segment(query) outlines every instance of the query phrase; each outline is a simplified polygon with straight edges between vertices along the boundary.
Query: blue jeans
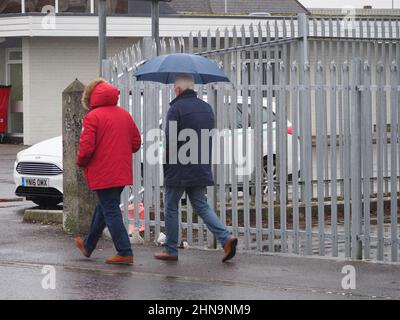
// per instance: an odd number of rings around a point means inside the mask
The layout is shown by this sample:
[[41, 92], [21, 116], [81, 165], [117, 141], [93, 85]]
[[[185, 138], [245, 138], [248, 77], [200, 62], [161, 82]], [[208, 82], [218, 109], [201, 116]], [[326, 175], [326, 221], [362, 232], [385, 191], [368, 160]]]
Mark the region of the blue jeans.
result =
[[97, 205], [93, 216], [89, 233], [84, 242], [85, 248], [90, 254], [95, 250], [97, 243], [103, 232], [106, 226], [110, 232], [114, 244], [119, 256], [133, 256], [131, 245], [127, 231], [124, 225], [122, 216], [119, 205], [120, 205], [120, 195], [124, 188], [122, 187], [118, 187], [114, 188], [97, 190], [99, 201]]
[[165, 187], [165, 196], [164, 203], [166, 232], [166, 240], [165, 247], [168, 254], [177, 256], [178, 252], [177, 248], [178, 244], [179, 230], [179, 215], [178, 208], [179, 202], [185, 190], [195, 211], [201, 218], [208, 228], [214, 235], [220, 243], [224, 246], [230, 234], [219, 219], [216, 214], [210, 207], [207, 202], [206, 193], [206, 187], [189, 187], [185, 188], [181, 187]]

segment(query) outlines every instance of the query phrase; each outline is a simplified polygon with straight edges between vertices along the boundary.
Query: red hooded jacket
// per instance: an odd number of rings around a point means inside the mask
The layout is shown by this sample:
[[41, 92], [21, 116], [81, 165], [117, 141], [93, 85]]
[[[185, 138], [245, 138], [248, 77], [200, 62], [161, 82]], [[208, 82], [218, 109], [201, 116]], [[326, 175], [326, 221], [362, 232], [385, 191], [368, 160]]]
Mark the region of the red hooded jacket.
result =
[[91, 190], [105, 189], [129, 185], [133, 185], [133, 177], [132, 154], [138, 151], [141, 145], [141, 135], [130, 114], [122, 108], [117, 106], [119, 91], [113, 86], [108, 83], [103, 82], [95, 86], [90, 96], [90, 112], [83, 118], [83, 128], [80, 138], [77, 163], [79, 167], [83, 167], [88, 185]]

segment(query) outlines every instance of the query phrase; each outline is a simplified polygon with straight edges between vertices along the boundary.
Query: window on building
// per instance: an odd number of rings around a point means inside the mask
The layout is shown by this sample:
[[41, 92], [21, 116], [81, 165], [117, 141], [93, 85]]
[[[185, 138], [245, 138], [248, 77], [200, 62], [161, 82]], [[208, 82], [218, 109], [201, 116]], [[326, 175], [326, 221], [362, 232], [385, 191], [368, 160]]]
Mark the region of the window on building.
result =
[[4, 1], [0, 1], [0, 14], [4, 14], [21, 13], [21, 0], [2, 0]]
[[8, 121], [8, 129], [10, 133], [17, 134], [23, 133], [23, 77], [22, 54], [22, 49], [6, 49], [6, 80], [7, 84], [12, 86], [10, 101], [10, 105]]
[[110, 3], [110, 8], [108, 8], [110, 14], [124, 14], [128, 13], [128, 0], [111, 0]]
[[[107, 15], [120, 14], [127, 14], [128, 12], [128, 0], [109, 0], [108, 2], [107, 0], [106, 7]], [[97, 15], [98, 9], [97, 0], [95, 3], [95, 12]]]
[[[151, 5], [150, 1], [140, 0], [107, 0], [106, 3], [107, 14], [110, 15], [130, 14], [145, 15], [150, 15], [151, 9]], [[58, 0], [58, 13], [90, 13], [92, 1], [90, 0]], [[49, 11], [48, 6], [53, 7], [55, 12], [56, 0], [25, 0], [25, 12], [30, 13], [36, 12], [37, 13], [45, 13]], [[0, 0], [0, 14], [22, 13], [22, 0]], [[160, 6], [160, 13], [175, 13], [167, 3], [161, 1]], [[94, 13], [97, 14], [98, 10], [98, 0], [93, 1], [94, 7]]]
[[[46, 7], [50, 6], [55, 8], [55, 0], [25, 0], [25, 12], [30, 13], [30, 12], [43, 13], [47, 12]], [[0, 14], [4, 14], [21, 13], [22, 11], [22, 0], [2, 0], [0, 3]]]
[[90, 13], [90, 0], [59, 0], [59, 12], [84, 13]]
[[[143, 0], [108, 0], [106, 4], [107, 14], [110, 15], [118, 15], [122, 14], [139, 15], [145, 15], [150, 16], [151, 10], [151, 2]], [[169, 14], [176, 13], [169, 5], [167, 2], [160, 2], [160, 14]], [[98, 1], [95, 1], [95, 12], [97, 15], [98, 9]]]
[[10, 51], [9, 54], [9, 58], [8, 56], [9, 61], [22, 61], [22, 51]]
[[49, 7], [51, 7], [55, 8], [55, 0], [25, 0], [25, 10], [27, 13], [32, 12], [42, 13], [46, 13], [49, 11]]

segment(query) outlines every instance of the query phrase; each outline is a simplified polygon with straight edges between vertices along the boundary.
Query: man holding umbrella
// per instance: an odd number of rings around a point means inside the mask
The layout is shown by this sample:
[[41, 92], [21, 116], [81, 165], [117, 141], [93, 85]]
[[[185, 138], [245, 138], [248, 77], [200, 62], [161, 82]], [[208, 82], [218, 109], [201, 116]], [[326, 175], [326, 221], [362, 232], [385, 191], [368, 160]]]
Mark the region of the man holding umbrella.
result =
[[[224, 247], [223, 263], [231, 259], [235, 256], [238, 239], [230, 234], [207, 203], [206, 192], [206, 187], [214, 184], [211, 167], [212, 141], [211, 137], [207, 135], [207, 141], [202, 141], [202, 130], [212, 130], [215, 126], [215, 119], [213, 111], [210, 105], [197, 97], [196, 93], [193, 89], [195, 83], [204, 84], [214, 82], [229, 82], [229, 80], [221, 69], [213, 62], [201, 56], [181, 53], [159, 56], [143, 64], [135, 74], [138, 81], [154, 81], [167, 84], [173, 82], [176, 98], [171, 102], [167, 115], [165, 130], [166, 134], [166, 163], [164, 167], [164, 179], [165, 193], [164, 206], [166, 230], [166, 236], [165, 251], [154, 254], [156, 259], [174, 261], [178, 260], [178, 233], [179, 229], [178, 208], [182, 195], [186, 192], [195, 211], [202, 219], [208, 228]], [[179, 149], [185, 142], [179, 142], [170, 137], [178, 137], [183, 130], [189, 130], [197, 134], [197, 154], [195, 161], [184, 159], [179, 159]], [[203, 145], [208, 146], [208, 161], [204, 161], [207, 155], [202, 155]]]
[[[164, 166], [164, 177], [165, 193], [164, 208], [165, 212], [166, 234], [165, 252], [156, 253], [154, 258], [162, 260], [178, 260], [178, 231], [179, 227], [178, 214], [178, 208], [182, 195], [186, 192], [193, 207], [210, 230], [223, 246], [224, 250], [223, 262], [229, 260], [234, 257], [236, 251], [237, 239], [231, 235], [218, 218], [216, 214], [207, 203], [206, 192], [206, 187], [214, 184], [211, 168], [211, 137], [207, 137], [208, 141], [202, 141], [201, 130], [212, 130], [215, 125], [214, 113], [210, 105], [198, 98], [194, 89], [194, 80], [192, 74], [177, 74], [175, 82], [175, 91], [176, 97], [170, 104], [166, 121], [166, 136], [167, 146], [166, 150], [167, 162]], [[181, 130], [190, 129], [197, 133], [198, 141], [198, 161], [194, 163], [183, 164], [178, 156], [180, 144], [170, 146], [170, 130], [172, 125], [178, 129], [177, 136]], [[201, 161], [201, 147], [203, 143], [209, 146], [209, 160], [205, 165]], [[173, 163], [172, 159], [177, 159], [176, 163]]]

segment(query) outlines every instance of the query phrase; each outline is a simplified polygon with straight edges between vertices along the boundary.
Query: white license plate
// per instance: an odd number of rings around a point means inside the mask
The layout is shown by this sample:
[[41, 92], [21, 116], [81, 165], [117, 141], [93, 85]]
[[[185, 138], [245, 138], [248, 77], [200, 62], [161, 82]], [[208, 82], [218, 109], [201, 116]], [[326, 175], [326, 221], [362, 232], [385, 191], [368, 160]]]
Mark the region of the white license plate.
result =
[[22, 180], [22, 186], [27, 187], [43, 187], [48, 188], [49, 186], [49, 179], [43, 178], [39, 178], [23, 177]]

